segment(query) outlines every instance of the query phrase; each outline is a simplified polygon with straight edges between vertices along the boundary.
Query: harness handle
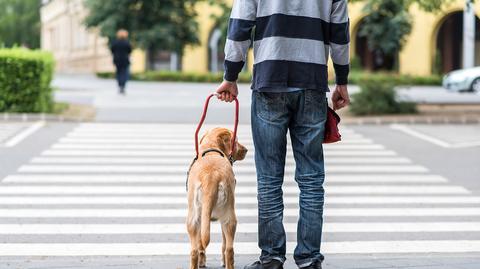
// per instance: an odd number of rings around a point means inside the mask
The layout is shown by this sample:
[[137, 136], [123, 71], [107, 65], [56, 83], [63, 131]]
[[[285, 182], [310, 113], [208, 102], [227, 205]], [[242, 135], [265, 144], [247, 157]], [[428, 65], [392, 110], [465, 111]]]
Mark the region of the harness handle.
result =
[[[202, 116], [195, 133], [195, 142], [196, 156], [198, 159], [199, 155], [199, 146], [198, 135], [200, 131], [205, 120], [209, 104], [211, 98], [219, 95], [216, 93], [211, 93], [207, 98], [205, 102]], [[234, 128], [233, 135], [232, 139], [231, 152], [229, 157], [232, 158], [234, 151], [235, 153], [236, 146], [236, 142], [237, 132], [239, 117], [239, 102], [237, 98], [236, 97], [234, 98], [235, 104], [235, 111]]]

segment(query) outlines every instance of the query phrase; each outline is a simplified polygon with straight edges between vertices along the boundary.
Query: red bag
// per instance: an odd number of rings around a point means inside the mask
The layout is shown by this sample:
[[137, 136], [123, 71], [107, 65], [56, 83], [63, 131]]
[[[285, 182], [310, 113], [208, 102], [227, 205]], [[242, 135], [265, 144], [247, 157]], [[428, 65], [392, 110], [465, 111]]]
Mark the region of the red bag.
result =
[[335, 143], [341, 141], [341, 136], [338, 128], [338, 124], [339, 124], [341, 120], [339, 116], [332, 108], [328, 107], [327, 114], [327, 118], [325, 127], [324, 144]]

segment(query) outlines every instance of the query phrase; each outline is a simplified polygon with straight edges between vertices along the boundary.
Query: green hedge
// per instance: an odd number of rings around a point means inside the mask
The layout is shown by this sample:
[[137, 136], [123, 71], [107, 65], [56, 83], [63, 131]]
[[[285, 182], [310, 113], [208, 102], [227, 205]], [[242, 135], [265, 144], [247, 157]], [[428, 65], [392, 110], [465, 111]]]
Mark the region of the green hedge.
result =
[[421, 76], [403, 75], [395, 73], [382, 72], [378, 72], [372, 73], [370, 72], [352, 71], [349, 77], [350, 84], [360, 85], [363, 81], [374, 80], [380, 83], [385, 83], [392, 84], [395, 86], [412, 86], [416, 85], [419, 86], [442, 86], [442, 77], [439, 75]]
[[15, 48], [13, 49], [0, 49], [0, 112], [50, 112], [54, 109], [52, 91], [50, 84], [53, 77], [54, 67], [54, 61], [51, 54], [43, 51]]
[[[433, 85], [437, 86], [441, 85], [442, 79], [440, 76], [432, 75], [434, 76], [417, 76], [401, 75], [393, 73], [373, 73], [357, 71], [352, 71], [349, 79], [351, 84], [358, 84], [363, 80], [373, 79], [387, 83], [393, 83], [396, 85], [402, 85], [406, 86], [413, 85]], [[181, 72], [159, 71], [149, 71], [141, 73], [135, 73], [130, 77], [134, 80], [147, 81], [199, 82], [221, 82], [223, 74], [219, 73], [197, 73]], [[240, 74], [239, 78], [239, 82], [244, 83], [251, 83], [251, 73], [245, 72]], [[101, 78], [114, 78], [114, 73], [97, 73], [97, 76]], [[333, 77], [330, 83], [334, 84]]]
[[[132, 80], [145, 81], [153, 81], [176, 82], [198, 82], [213, 83], [217, 82], [222, 81], [223, 77], [223, 73], [199, 73], [185, 72], [163, 71], [148, 71], [140, 73], [134, 73], [130, 76]], [[251, 73], [244, 72], [239, 74], [239, 82], [244, 83], [251, 83]], [[104, 72], [100, 73], [97, 73], [97, 77], [102, 78], [113, 78], [115, 77], [114, 73], [108, 72]]]
[[393, 82], [385, 82], [381, 80], [369, 78], [371, 79], [364, 79], [359, 82], [360, 92], [356, 93], [351, 96], [352, 101], [349, 108], [352, 113], [359, 116], [370, 115], [397, 114], [412, 114], [417, 113], [416, 104], [411, 102], [403, 102], [398, 100], [396, 93], [394, 89], [395, 86]]

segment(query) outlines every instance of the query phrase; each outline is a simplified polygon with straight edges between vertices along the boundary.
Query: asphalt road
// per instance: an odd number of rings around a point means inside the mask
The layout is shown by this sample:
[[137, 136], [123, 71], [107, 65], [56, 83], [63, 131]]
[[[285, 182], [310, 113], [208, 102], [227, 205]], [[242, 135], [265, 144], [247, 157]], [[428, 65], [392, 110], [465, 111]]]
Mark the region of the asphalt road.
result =
[[[114, 82], [86, 76], [58, 76], [55, 81], [57, 100], [91, 105], [97, 108], [97, 123], [48, 123], [35, 127], [35, 123], [0, 123], [0, 268], [187, 268], [188, 238], [184, 232], [185, 196], [184, 183], [186, 169], [193, 155], [193, 132], [207, 94], [214, 90], [215, 84], [131, 82], [127, 96], [117, 96]], [[326, 268], [414, 268], [419, 269], [480, 268], [480, 125], [445, 125], [365, 126], [343, 126], [344, 142], [326, 147], [327, 185], [327, 199], [323, 251], [327, 254]], [[240, 223], [236, 242], [237, 268], [257, 257], [256, 230], [255, 175], [249, 120], [249, 85], [241, 85], [241, 115], [240, 139], [250, 150], [247, 160], [235, 166], [238, 179], [237, 206]], [[285, 183], [286, 223], [290, 250], [294, 244], [297, 207], [297, 192], [293, 177], [294, 162], [289, 154]], [[476, 103], [479, 97], [445, 93], [439, 88], [403, 90], [421, 102], [427, 91], [432, 91], [425, 102], [469, 100]], [[232, 126], [233, 105], [213, 102], [207, 120], [210, 125]], [[208, 265], [217, 269], [219, 264], [218, 245], [220, 238], [214, 227]], [[294, 268], [290, 254], [286, 268]]]

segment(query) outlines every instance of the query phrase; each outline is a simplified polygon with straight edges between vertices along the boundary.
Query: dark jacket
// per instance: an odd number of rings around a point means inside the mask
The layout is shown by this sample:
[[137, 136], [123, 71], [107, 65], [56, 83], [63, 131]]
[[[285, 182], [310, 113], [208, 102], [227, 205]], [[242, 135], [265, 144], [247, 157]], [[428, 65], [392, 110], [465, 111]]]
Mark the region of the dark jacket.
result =
[[130, 64], [130, 62], [129, 57], [132, 50], [130, 43], [126, 40], [114, 40], [111, 45], [111, 52], [112, 50], [114, 64], [117, 66], [124, 67]]

